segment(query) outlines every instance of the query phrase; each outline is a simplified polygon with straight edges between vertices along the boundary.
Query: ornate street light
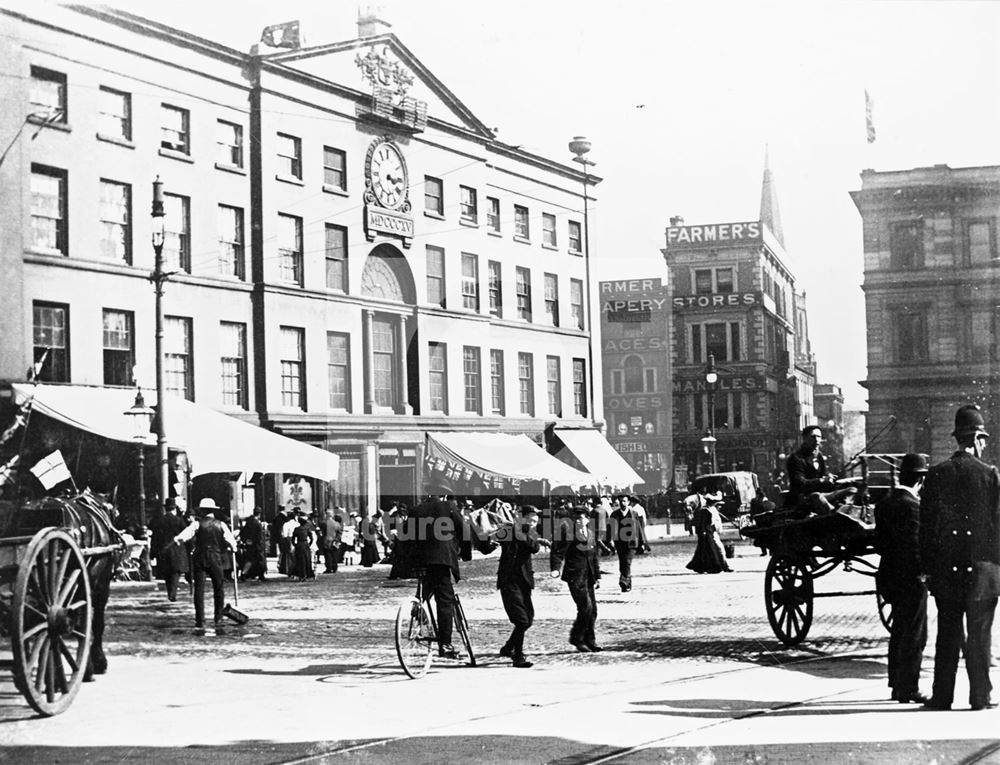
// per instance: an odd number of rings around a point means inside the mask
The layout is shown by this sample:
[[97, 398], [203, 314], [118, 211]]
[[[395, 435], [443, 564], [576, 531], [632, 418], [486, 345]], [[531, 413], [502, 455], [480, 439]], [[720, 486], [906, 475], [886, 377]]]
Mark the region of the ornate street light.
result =
[[583, 136], [575, 136], [568, 144], [569, 150], [574, 154], [573, 161], [582, 165], [584, 174], [583, 185], [584, 197], [583, 221], [585, 277], [585, 301], [586, 321], [588, 337], [588, 382], [592, 417], [594, 406], [594, 389], [593, 336], [591, 313], [591, 290], [589, 244], [589, 168], [595, 166], [594, 162], [585, 157], [590, 151], [592, 143]]
[[146, 503], [144, 465], [144, 449], [150, 430], [151, 423], [155, 413], [153, 409], [146, 406], [141, 390], [137, 389], [135, 400], [132, 407], [124, 412], [133, 429], [132, 436], [138, 447], [137, 455], [138, 461], [138, 499], [140, 528], [146, 529]]
[[153, 183], [153, 195], [151, 215], [152, 245], [155, 253], [154, 270], [149, 279], [154, 283], [155, 297], [155, 360], [157, 403], [156, 415], [157, 430], [157, 457], [159, 472], [159, 488], [161, 508], [165, 507], [166, 501], [169, 497], [169, 460], [165, 424], [166, 418], [163, 339], [164, 341], [163, 286], [170, 274], [164, 271], [163, 252], [165, 237], [165, 215], [163, 185], [158, 175]]
[[704, 453], [706, 454], [708, 460], [711, 465], [711, 472], [713, 473], [717, 472], [716, 465], [716, 444], [717, 440], [713, 435], [711, 430], [707, 430], [705, 435], [700, 440], [702, 444]]
[[714, 397], [716, 385], [718, 381], [718, 375], [715, 363], [714, 355], [709, 353], [705, 373], [705, 379], [707, 387], [708, 415], [709, 426], [705, 437], [701, 439], [707, 453], [710, 453], [712, 473], [717, 472], [716, 449], [716, 438], [714, 437], [715, 421]]

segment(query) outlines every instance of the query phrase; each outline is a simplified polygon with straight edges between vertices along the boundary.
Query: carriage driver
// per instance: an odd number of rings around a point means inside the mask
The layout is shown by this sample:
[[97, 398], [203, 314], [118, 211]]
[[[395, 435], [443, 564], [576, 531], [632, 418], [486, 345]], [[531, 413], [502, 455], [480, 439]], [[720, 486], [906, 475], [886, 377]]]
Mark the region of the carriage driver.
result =
[[784, 505], [787, 509], [798, 505], [802, 497], [813, 492], [828, 492], [837, 488], [836, 477], [827, 472], [825, 457], [819, 450], [823, 440], [823, 430], [817, 425], [809, 425], [801, 430], [803, 442], [799, 449], [787, 458], [786, 469], [789, 481], [789, 487]]

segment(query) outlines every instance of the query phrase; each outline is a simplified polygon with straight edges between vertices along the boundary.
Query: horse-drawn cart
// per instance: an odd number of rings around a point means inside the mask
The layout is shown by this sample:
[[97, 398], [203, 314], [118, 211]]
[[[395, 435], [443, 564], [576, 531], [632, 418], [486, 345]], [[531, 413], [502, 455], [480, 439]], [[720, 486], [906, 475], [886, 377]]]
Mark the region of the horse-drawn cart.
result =
[[111, 532], [111, 523], [93, 495], [86, 493], [69, 499], [47, 498], [0, 509], [0, 635], [11, 639], [11, 667], [16, 688], [39, 714], [49, 716], [61, 713], [70, 706], [84, 679], [95, 670], [91, 663], [93, 645], [103, 631], [103, 612], [113, 555], [122, 551], [121, 543]]
[[813, 604], [816, 599], [857, 595], [875, 595], [879, 617], [887, 630], [891, 624], [891, 606], [880, 595], [878, 588], [846, 592], [816, 592], [815, 580], [840, 568], [874, 578], [878, 570], [878, 563], [868, 558], [878, 553], [873, 512], [874, 504], [894, 486], [901, 455], [891, 454], [859, 454], [852, 461], [851, 472], [859, 475], [844, 478], [846, 484], [854, 483], [858, 490], [851, 500], [837, 507], [824, 507], [825, 502], [818, 501], [811, 507], [802, 505], [779, 509], [756, 516], [751, 524], [741, 529], [741, 534], [771, 554], [765, 574], [764, 592], [767, 617], [775, 634], [786, 647], [796, 645], [806, 638], [813, 620]]

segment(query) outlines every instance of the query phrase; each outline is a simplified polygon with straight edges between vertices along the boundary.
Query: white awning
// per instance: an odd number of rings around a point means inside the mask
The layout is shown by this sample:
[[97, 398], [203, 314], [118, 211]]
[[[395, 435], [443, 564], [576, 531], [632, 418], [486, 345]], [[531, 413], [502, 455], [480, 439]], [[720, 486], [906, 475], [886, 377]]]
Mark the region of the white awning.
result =
[[435, 432], [427, 434], [428, 452], [430, 456], [462, 464], [478, 472], [522, 480], [548, 480], [552, 486], [588, 486], [596, 483], [593, 476], [578, 470], [555, 458], [525, 435], [521, 434], [516, 435], [482, 432]]
[[555, 429], [554, 434], [564, 447], [555, 452], [557, 457], [562, 457], [565, 451], [569, 451], [582, 466], [587, 471], [598, 479], [601, 485], [608, 485], [619, 488], [624, 488], [644, 483], [644, 481], [597, 430], [587, 429]]
[[[184, 399], [172, 396], [167, 399], [166, 413], [167, 439], [171, 448], [186, 452], [194, 476], [210, 473], [250, 472], [299, 474], [325, 480], [334, 480], [338, 477], [339, 457], [323, 449], [300, 442]], [[31, 399], [33, 410], [75, 427], [113, 440], [135, 443], [132, 426], [125, 412], [134, 404], [136, 390], [125, 388], [109, 388], [81, 386], [13, 383], [12, 387], [15, 405]], [[146, 405], [153, 408], [156, 404], [156, 391], [142, 390]], [[155, 446], [155, 436], [150, 435], [145, 443]]]

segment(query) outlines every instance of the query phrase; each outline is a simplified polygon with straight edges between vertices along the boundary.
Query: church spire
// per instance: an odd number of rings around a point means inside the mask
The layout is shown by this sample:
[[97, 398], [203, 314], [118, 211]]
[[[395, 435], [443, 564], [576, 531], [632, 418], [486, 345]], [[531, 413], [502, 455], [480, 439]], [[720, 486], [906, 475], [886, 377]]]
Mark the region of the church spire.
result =
[[778, 204], [776, 183], [770, 168], [768, 147], [765, 143], [765, 153], [760, 206], [760, 218], [783, 247], [785, 246], [779, 206]]

